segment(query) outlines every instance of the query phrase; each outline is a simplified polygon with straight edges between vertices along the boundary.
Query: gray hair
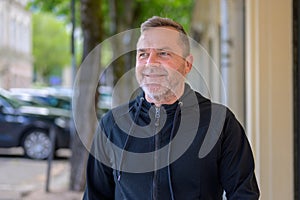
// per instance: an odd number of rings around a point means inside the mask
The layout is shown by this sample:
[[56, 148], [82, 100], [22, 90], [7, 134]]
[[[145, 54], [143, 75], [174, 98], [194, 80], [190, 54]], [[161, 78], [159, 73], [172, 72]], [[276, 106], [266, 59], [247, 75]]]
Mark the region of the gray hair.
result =
[[180, 41], [183, 45], [183, 56], [185, 57], [189, 55], [190, 53], [190, 45], [188, 36], [182, 25], [177, 22], [173, 21], [172, 19], [159, 17], [157, 16], [153, 16], [141, 24], [141, 33], [151, 28], [160, 27], [171, 27], [178, 31], [180, 34]]

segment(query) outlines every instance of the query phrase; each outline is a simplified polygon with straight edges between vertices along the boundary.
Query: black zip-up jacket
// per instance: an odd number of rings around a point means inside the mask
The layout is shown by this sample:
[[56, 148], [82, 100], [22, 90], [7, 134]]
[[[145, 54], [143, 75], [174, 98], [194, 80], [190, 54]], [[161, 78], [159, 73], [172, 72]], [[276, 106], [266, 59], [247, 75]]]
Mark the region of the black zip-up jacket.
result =
[[94, 139], [87, 165], [87, 183], [83, 200], [104, 200], [108, 199], [125, 200], [175, 200], [221, 200], [224, 190], [228, 200], [238, 199], [245, 200], [255, 200], [259, 198], [259, 191], [254, 172], [254, 160], [249, 143], [242, 127], [229, 109], [221, 105], [215, 104], [194, 91], [186, 84], [184, 95], [177, 102], [171, 105], [162, 105], [159, 109], [147, 102], [142, 94], [126, 105], [120, 106], [109, 111], [101, 120], [98, 131]]

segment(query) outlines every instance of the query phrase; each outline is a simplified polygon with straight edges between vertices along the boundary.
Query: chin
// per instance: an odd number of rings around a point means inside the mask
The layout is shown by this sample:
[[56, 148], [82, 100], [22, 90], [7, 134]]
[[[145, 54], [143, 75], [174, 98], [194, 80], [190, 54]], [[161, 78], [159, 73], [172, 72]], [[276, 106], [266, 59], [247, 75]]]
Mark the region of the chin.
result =
[[165, 98], [166, 92], [166, 90], [165, 89], [159, 90], [152, 90], [148, 88], [143, 88], [144, 91], [146, 96], [147, 96], [151, 99], [156, 101], [160, 101]]

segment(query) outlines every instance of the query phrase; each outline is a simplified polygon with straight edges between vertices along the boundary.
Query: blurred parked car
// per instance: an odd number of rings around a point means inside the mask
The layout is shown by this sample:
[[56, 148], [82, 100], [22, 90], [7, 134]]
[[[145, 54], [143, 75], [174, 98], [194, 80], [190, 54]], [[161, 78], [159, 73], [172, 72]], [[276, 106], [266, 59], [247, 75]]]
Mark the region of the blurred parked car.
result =
[[11, 147], [23, 147], [26, 156], [33, 159], [45, 159], [52, 153], [52, 145], [49, 133], [51, 128], [54, 128], [56, 135], [55, 146], [55, 150], [62, 148], [70, 148], [69, 111], [63, 109], [59, 109], [34, 105], [34, 106], [19, 100], [11, 96], [9, 92], [1, 89], [0, 92], [0, 147], [10, 148]]
[[37, 104], [50, 107], [59, 108], [67, 110], [71, 110], [71, 99], [68, 97], [59, 97], [51, 95], [34, 94], [18, 93], [13, 93], [10, 95], [22, 101], [23, 101], [34, 104]]
[[40, 89], [20, 88], [11, 88], [10, 91], [12, 96], [19, 99], [23, 101], [40, 104], [46, 106], [65, 109], [67, 110], [71, 110], [71, 97], [69, 93], [67, 93], [64, 95], [62, 94], [49, 89]]

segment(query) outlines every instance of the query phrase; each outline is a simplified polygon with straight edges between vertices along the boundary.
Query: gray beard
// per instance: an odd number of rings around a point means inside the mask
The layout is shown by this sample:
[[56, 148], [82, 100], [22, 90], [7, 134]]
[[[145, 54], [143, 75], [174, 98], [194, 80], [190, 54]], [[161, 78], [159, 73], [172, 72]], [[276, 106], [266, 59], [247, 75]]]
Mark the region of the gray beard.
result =
[[175, 90], [170, 90], [172, 89], [168, 88], [165, 90], [159, 93], [146, 93], [147, 96], [151, 99], [158, 103], [164, 104], [166, 102], [174, 101], [174, 99], [178, 100], [179, 96], [176, 96], [176, 91], [178, 90], [179, 84], [177, 84], [174, 89]]

